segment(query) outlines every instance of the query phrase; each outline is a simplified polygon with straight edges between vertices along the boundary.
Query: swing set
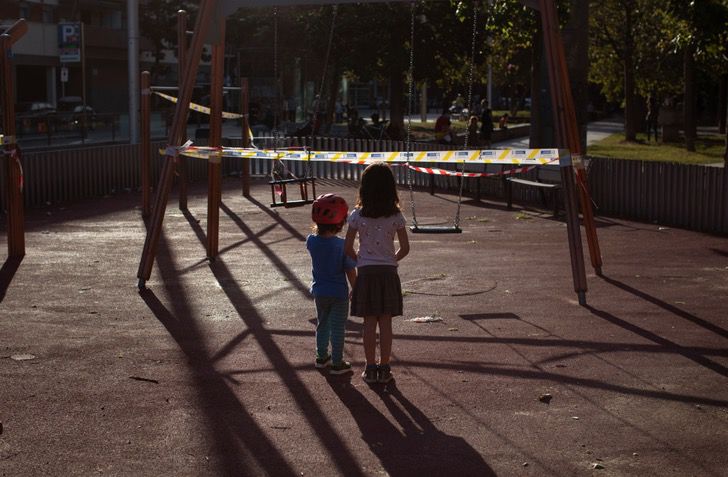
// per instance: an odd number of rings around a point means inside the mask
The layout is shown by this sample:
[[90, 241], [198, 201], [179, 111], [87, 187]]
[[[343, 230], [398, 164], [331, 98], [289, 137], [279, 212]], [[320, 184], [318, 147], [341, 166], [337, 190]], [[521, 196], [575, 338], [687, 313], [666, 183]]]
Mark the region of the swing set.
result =
[[[213, 261], [218, 253], [219, 225], [219, 211], [221, 200], [221, 156], [230, 156], [248, 160], [252, 158], [304, 160], [310, 165], [312, 161], [338, 161], [360, 164], [376, 161], [398, 162], [407, 167], [413, 218], [412, 232], [421, 233], [460, 233], [459, 220], [464, 178], [486, 175], [465, 172], [465, 164], [503, 164], [533, 166], [558, 161], [564, 193], [568, 244], [570, 252], [574, 289], [581, 305], [585, 305], [587, 287], [577, 203], [577, 189], [587, 237], [592, 265], [599, 275], [602, 264], [584, 168], [575, 112], [555, 8], [553, 0], [521, 0], [525, 5], [540, 11], [559, 149], [507, 150], [467, 150], [467, 136], [464, 151], [411, 151], [411, 120], [413, 89], [414, 55], [410, 48], [409, 100], [406, 150], [398, 152], [354, 152], [241, 149], [221, 147], [221, 137], [225, 16], [244, 6], [272, 6], [281, 5], [353, 3], [353, 0], [203, 0], [200, 5], [193, 36], [184, 58], [184, 69], [180, 76], [179, 95], [165, 153], [165, 159], [156, 193], [154, 208], [149, 224], [137, 275], [139, 289], [143, 289], [151, 273], [175, 168], [184, 155], [208, 160], [208, 196], [207, 257]], [[411, 174], [413, 169], [460, 177], [460, 185], [456, 213], [452, 226], [425, 226], [417, 223]], [[186, 121], [194, 82], [204, 43], [212, 43], [210, 125], [209, 148], [193, 148], [186, 144]], [[425, 162], [453, 162], [461, 164], [461, 171], [447, 171], [419, 168], [410, 163]], [[469, 105], [472, 95], [477, 13], [476, 6], [473, 27], [470, 73]], [[411, 21], [411, 44], [414, 45], [414, 2], [412, 2]]]
[[0, 136], [0, 159], [3, 164], [5, 179], [4, 189], [6, 193], [8, 258], [19, 259], [25, 255], [25, 234], [23, 196], [23, 173], [21, 157], [21, 153], [15, 138], [16, 131], [13, 93], [14, 89], [13, 81], [11, 47], [28, 32], [28, 25], [24, 19], [19, 19], [0, 35], [0, 90], [0, 106], [2, 106], [2, 120], [3, 132]]

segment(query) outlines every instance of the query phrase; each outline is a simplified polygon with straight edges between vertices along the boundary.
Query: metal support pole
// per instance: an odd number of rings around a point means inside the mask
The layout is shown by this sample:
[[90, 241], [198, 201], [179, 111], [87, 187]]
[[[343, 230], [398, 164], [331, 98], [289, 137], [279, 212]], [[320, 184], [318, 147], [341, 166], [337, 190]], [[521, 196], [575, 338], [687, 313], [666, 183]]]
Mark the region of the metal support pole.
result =
[[[241, 94], [242, 134], [242, 145], [245, 149], [251, 147], [251, 143], [249, 119], [249, 86], [247, 78], [241, 78], [240, 81]], [[250, 158], [242, 158], [241, 169], [242, 195], [247, 198], [251, 198], [250, 189], [251, 176], [250, 165]]]
[[145, 218], [150, 215], [150, 177], [151, 173], [150, 168], [151, 162], [150, 158], [151, 152], [151, 129], [150, 125], [151, 105], [151, 92], [150, 88], [151, 80], [149, 71], [144, 71], [141, 75], [141, 149], [141, 172], [142, 206], [142, 216]]
[[[127, 0], [128, 46], [128, 70], [129, 92], [129, 122], [130, 144], [139, 144], [139, 77], [139, 13], [138, 0]], [[84, 107], [85, 105], [85, 86], [84, 88]]]
[[586, 305], [586, 296], [587, 286], [582, 244], [581, 241], [580, 229], [574, 180], [574, 168], [570, 165], [561, 165], [561, 175], [562, 185], [564, 189], [564, 201], [566, 216], [568, 240], [571, 261], [574, 290], [577, 294], [579, 304], [583, 306]]
[[[210, 123], [209, 146], [219, 148], [222, 144], [222, 118], [223, 104], [225, 33], [225, 18], [223, 17], [217, 27], [220, 41], [213, 45], [212, 52], [210, 104]], [[207, 257], [213, 261], [218, 254], [219, 234], [219, 224], [221, 197], [221, 157], [211, 157], [208, 163], [208, 212], [207, 235]]]
[[[177, 12], [177, 31], [178, 53], [178, 90], [182, 89], [183, 72], [185, 63], [187, 56], [187, 13], [184, 9]], [[178, 206], [180, 210], [187, 210], [188, 182], [188, 162], [187, 158], [183, 156], [179, 156], [177, 164], [179, 191]]]

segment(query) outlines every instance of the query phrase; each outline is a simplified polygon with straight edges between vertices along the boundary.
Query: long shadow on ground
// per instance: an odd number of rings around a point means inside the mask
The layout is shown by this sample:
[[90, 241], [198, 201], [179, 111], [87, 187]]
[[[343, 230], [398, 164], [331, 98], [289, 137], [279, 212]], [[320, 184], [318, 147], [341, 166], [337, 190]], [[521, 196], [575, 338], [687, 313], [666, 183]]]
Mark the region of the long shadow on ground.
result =
[[418, 475], [448, 475], [488, 477], [496, 475], [479, 453], [462, 438], [445, 434], [436, 427], [425, 414], [403, 395], [397, 388], [394, 382], [388, 383], [385, 390], [380, 390], [379, 395], [400, 428], [396, 426], [374, 406], [347, 380], [328, 378], [328, 383], [344, 405], [346, 405], [360, 429], [363, 439], [378, 458], [389, 476]]
[[615, 279], [602, 274], [601, 278], [606, 282], [637, 297], [649, 302], [681, 318], [691, 322], [724, 338], [728, 338], [728, 330], [720, 327], [710, 322], [692, 314], [662, 300]]
[[19, 268], [23, 258], [8, 257], [0, 270], [0, 303], [4, 300], [6, 293], [16, 273]]
[[162, 279], [168, 289], [169, 295], [174, 297], [172, 311], [166, 308], [153, 291], [146, 289], [140, 291], [140, 296], [155, 316], [166, 328], [185, 354], [194, 371], [195, 383], [200, 397], [203, 403], [199, 408], [206, 414], [209, 433], [215, 443], [215, 451], [222, 464], [221, 473], [225, 475], [238, 475], [256, 467], [263, 468], [280, 475], [297, 475], [242, 404], [226, 382], [224, 377], [213, 366], [214, 361], [205, 347], [202, 331], [196, 321], [192, 318], [193, 313], [187, 299], [177, 286], [173, 288], [168, 284], [177, 283], [177, 274], [163, 234], [159, 244], [157, 261]]

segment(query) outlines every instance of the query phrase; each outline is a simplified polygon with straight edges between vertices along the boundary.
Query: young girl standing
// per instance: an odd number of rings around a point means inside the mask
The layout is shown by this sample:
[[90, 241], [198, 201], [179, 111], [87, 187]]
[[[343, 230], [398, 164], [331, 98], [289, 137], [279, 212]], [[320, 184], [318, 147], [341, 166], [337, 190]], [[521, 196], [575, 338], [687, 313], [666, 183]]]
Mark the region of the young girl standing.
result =
[[[345, 240], [345, 253], [350, 257], [357, 260], [357, 280], [352, 293], [351, 315], [364, 317], [363, 337], [366, 365], [362, 378], [368, 383], [379, 382], [386, 383], [393, 379], [390, 367], [392, 340], [392, 317], [402, 315], [403, 309], [401, 285], [397, 270], [398, 262], [409, 253], [409, 243], [404, 218], [400, 210], [395, 181], [390, 167], [384, 163], [375, 163], [368, 166], [362, 175], [356, 207], [348, 219], [349, 226]], [[376, 340], [377, 326], [379, 330], [379, 362], [376, 361]], [[359, 250], [355, 252], [354, 241], [358, 234]], [[396, 235], [400, 248], [395, 252], [394, 240]]]
[[[316, 355], [315, 367], [322, 368], [329, 366], [329, 374], [343, 374], [351, 371], [351, 364], [343, 360], [343, 352], [346, 322], [348, 317], [349, 299], [349, 289], [347, 285], [347, 279], [353, 288], [356, 281], [356, 262], [344, 254], [344, 240], [337, 236], [346, 222], [348, 211], [348, 205], [344, 199], [333, 194], [324, 194], [315, 200], [312, 207], [313, 233], [307, 237], [306, 246], [311, 256], [313, 281], [311, 292], [314, 296], [317, 312], [316, 341]], [[331, 343], [331, 354], [327, 351]]]

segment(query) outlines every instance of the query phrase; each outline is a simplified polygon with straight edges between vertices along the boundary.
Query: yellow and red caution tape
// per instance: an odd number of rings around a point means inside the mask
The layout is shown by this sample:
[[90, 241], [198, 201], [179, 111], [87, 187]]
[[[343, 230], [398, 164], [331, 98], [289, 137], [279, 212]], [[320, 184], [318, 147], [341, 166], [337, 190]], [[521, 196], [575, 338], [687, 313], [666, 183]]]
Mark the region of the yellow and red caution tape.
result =
[[409, 169], [419, 172], [426, 173], [430, 175], [440, 175], [471, 178], [488, 177], [519, 174], [525, 173], [537, 166], [529, 166], [503, 170], [496, 172], [463, 172], [450, 170], [409, 165]]
[[[210, 115], [211, 113], [211, 108], [203, 106], [196, 103], [190, 102], [189, 105], [189, 109], [203, 114]], [[176, 104], [179, 99], [173, 96], [162, 93], [158, 91], [154, 91], [154, 93], [164, 99]], [[222, 117], [226, 119], [239, 119], [243, 117], [243, 115], [236, 113], [226, 112], [222, 112]]]
[[303, 150], [236, 148], [230, 147], [215, 148], [191, 146], [179, 149], [179, 154], [200, 159], [207, 159], [211, 156], [218, 157], [225, 157], [282, 160], [291, 160], [321, 162], [334, 162], [358, 164], [367, 164], [375, 162], [400, 163], [428, 163], [485, 164], [542, 165], [559, 161], [559, 149], [524, 149], [478, 150], [424, 151], [362, 152], [340, 151], [307, 151]]

